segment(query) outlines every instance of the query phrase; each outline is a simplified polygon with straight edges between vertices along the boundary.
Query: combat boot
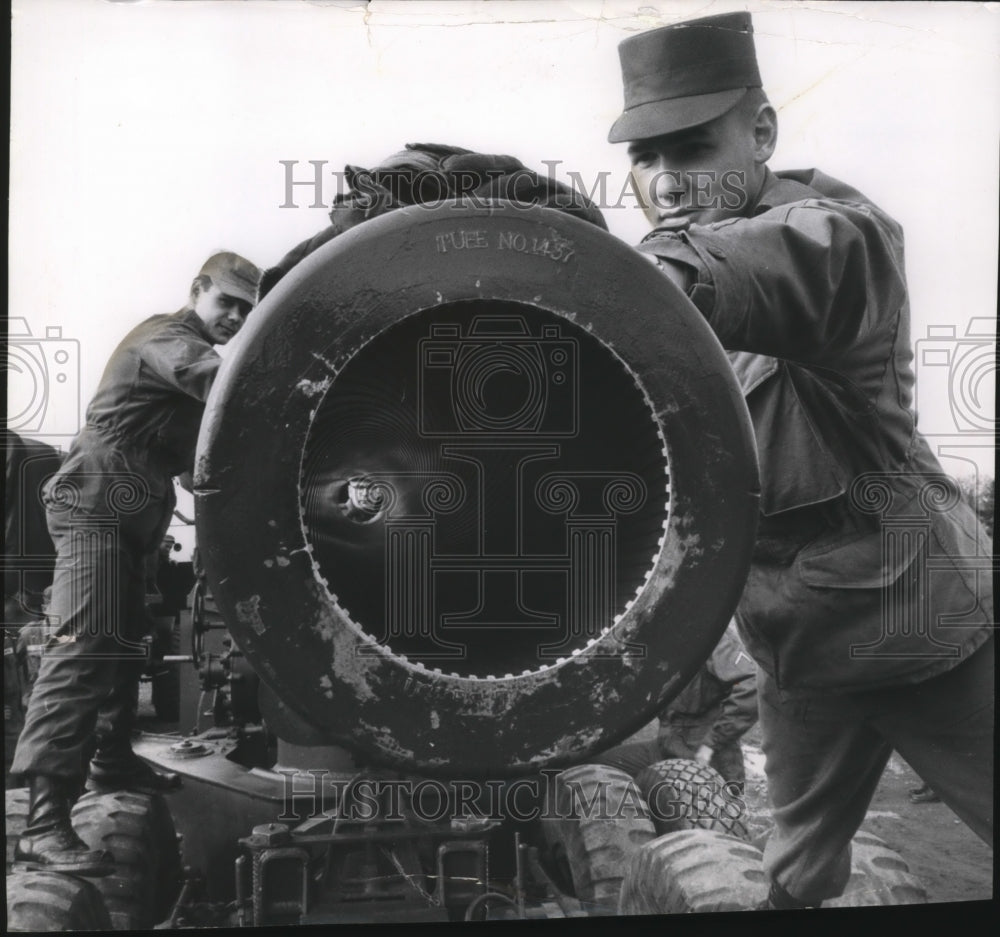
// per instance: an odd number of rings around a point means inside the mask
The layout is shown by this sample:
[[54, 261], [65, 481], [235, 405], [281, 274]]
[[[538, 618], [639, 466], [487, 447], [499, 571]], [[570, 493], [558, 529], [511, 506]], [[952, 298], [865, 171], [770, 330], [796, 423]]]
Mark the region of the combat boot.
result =
[[772, 882], [767, 897], [754, 908], [754, 910], [799, 910], [814, 909], [821, 906], [821, 902], [810, 904], [803, 903], [791, 895], [776, 882]]
[[118, 744], [98, 747], [90, 763], [86, 790], [103, 794], [125, 790], [156, 794], [173, 790], [181, 786], [180, 777], [176, 773], [157, 771], [136, 755], [128, 744]]
[[14, 853], [14, 869], [51, 871], [86, 876], [103, 876], [114, 872], [114, 861], [111, 853], [105, 850], [91, 850], [83, 840], [79, 838], [72, 827], [70, 790], [71, 784], [53, 777], [36, 776], [29, 779], [30, 802], [28, 824], [18, 840]]

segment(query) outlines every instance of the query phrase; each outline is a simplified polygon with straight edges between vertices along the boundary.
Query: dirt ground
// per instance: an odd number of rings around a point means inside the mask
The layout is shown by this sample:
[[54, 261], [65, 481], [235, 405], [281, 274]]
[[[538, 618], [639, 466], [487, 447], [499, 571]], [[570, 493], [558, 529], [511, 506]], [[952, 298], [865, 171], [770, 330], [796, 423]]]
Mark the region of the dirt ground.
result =
[[[880, 782], [862, 829], [880, 837], [886, 844], [899, 853], [926, 890], [929, 903], [991, 900], [994, 896], [993, 879], [993, 852], [942, 803], [911, 803], [908, 790], [921, 786], [921, 780], [901, 758], [893, 755]], [[755, 837], [771, 827], [763, 757], [760, 747], [759, 726], [754, 726], [742, 740], [747, 773], [746, 796], [750, 832]], [[632, 738], [637, 741], [655, 739], [656, 723], [652, 721]]]
[[[920, 786], [921, 780], [903, 760], [894, 755], [887, 766], [862, 828], [878, 836], [898, 852], [927, 891], [929, 903], [993, 899], [993, 855], [991, 850], [942, 803], [910, 803], [908, 790]], [[756, 726], [743, 740], [748, 774], [747, 805], [755, 828], [769, 825], [765, 779], [763, 770], [764, 758], [760, 750], [758, 730]]]

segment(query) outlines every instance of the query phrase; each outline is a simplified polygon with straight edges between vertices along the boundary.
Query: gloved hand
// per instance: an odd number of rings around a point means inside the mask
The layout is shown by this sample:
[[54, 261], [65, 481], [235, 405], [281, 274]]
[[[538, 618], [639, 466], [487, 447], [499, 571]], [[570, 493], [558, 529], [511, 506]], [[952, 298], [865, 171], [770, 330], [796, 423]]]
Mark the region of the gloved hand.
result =
[[337, 198], [331, 211], [331, 219], [336, 224], [335, 213], [339, 210], [348, 210], [362, 213], [362, 217], [353, 223], [363, 220], [369, 220], [399, 206], [399, 202], [385, 185], [379, 181], [377, 170], [373, 171], [349, 164], [345, 168], [345, 176], [351, 191], [348, 195]]
[[391, 155], [370, 170], [351, 165], [345, 166], [345, 176], [351, 191], [336, 197], [330, 212], [331, 225], [312, 238], [299, 244], [276, 265], [264, 271], [258, 291], [258, 302], [299, 262], [327, 241], [357, 225], [402, 206], [464, 197], [513, 201], [561, 210], [607, 230], [607, 225], [599, 209], [587, 197], [562, 183], [528, 169], [520, 160], [506, 154], [484, 154], [448, 145], [420, 143], [406, 145], [405, 149]]
[[563, 183], [529, 169], [513, 156], [470, 153], [449, 157], [442, 161], [442, 168], [452, 181], [455, 196], [512, 201], [560, 210], [585, 220], [605, 230], [607, 225], [599, 209], [585, 196]]
[[709, 765], [714, 752], [714, 750], [709, 746], [705, 745], [701, 745], [695, 753], [695, 761], [703, 765]]
[[264, 270], [258, 288], [258, 303], [262, 300], [294, 266], [329, 240], [357, 225], [387, 212], [400, 205], [387, 188], [378, 182], [373, 172], [353, 165], [347, 165], [345, 169], [345, 175], [351, 191], [337, 196], [329, 214], [331, 224], [316, 235], [298, 245], [286, 254], [276, 266]]
[[493, 183], [502, 178], [518, 175], [535, 176], [519, 160], [511, 156], [496, 154], [466, 153], [447, 157], [441, 161], [441, 168], [447, 179], [454, 197], [467, 197], [474, 194], [483, 195], [489, 191]]

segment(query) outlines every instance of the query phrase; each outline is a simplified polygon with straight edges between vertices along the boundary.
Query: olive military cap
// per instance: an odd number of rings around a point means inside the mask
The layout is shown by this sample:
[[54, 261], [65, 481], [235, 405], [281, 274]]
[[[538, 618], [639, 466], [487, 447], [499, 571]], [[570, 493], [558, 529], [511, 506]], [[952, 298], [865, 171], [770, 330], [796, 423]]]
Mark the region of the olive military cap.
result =
[[208, 275], [221, 292], [247, 302], [252, 306], [256, 304], [258, 287], [262, 273], [254, 264], [237, 254], [230, 252], [221, 252], [213, 255], [203, 264], [198, 276]]
[[749, 87], [762, 87], [755, 51], [750, 13], [737, 12], [689, 20], [653, 30], [623, 40], [619, 45], [624, 87], [624, 111], [611, 128], [608, 139], [613, 143], [651, 138], [693, 127], [719, 117], [735, 105]]

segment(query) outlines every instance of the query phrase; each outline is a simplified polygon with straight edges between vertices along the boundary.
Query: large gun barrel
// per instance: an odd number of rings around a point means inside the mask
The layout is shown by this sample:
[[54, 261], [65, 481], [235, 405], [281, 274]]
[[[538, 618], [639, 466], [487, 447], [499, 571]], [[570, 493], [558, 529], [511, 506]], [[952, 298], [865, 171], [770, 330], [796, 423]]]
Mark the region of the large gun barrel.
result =
[[386, 763], [427, 774], [510, 776], [578, 760], [633, 732], [679, 690], [711, 651], [733, 613], [749, 566], [758, 509], [756, 454], [746, 406], [723, 349], [693, 304], [638, 253], [600, 229], [554, 210], [500, 203], [478, 208], [447, 204], [399, 209], [338, 236], [301, 262], [259, 305], [221, 369], [203, 421], [195, 477], [198, 540], [213, 593], [237, 642], [284, 712], [326, 739], [346, 744]]

